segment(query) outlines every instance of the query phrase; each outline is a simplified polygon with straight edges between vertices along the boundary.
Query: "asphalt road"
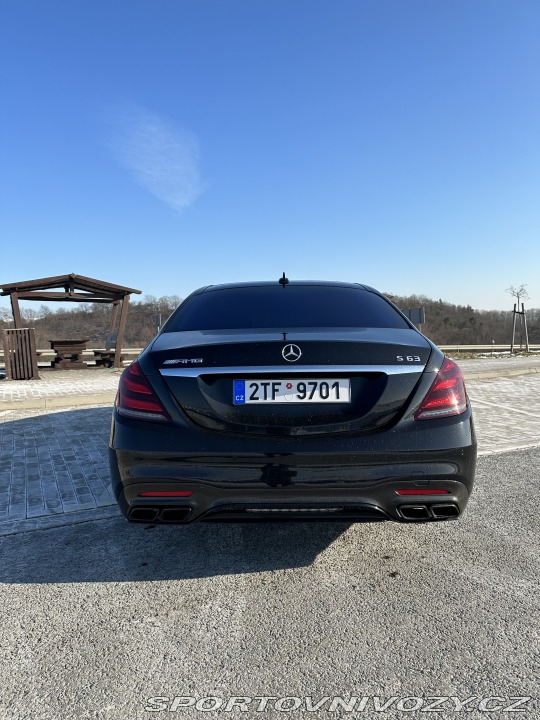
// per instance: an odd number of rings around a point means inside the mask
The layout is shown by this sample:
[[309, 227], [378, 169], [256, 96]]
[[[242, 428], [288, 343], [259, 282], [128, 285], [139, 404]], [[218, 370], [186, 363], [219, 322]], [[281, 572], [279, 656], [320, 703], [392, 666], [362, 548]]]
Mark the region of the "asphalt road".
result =
[[[539, 663], [540, 532], [538, 506], [540, 448], [479, 457], [476, 489], [464, 518], [456, 522], [411, 526], [388, 523], [351, 525], [339, 524], [144, 526], [115, 518], [7, 536], [0, 543], [2, 638], [0, 650], [1, 720], [94, 718], [107, 720], [164, 717], [320, 717], [442, 718], [517, 717], [501, 710], [486, 713], [480, 707], [510, 706], [510, 698], [532, 696], [518, 717], [540, 718]], [[262, 712], [259, 699], [244, 707], [208, 711], [170, 707], [176, 696], [197, 699], [213, 696], [226, 702], [232, 696], [292, 698], [288, 703], [270, 699]], [[327, 697], [368, 697], [364, 712], [330, 711], [326, 701], [318, 712], [286, 709], [307, 696], [315, 703]], [[422, 711], [434, 697], [451, 698], [438, 705], [442, 712]], [[161, 702], [168, 712], [147, 711]], [[217, 707], [217, 699], [201, 707]], [[148, 702], [159, 695], [168, 700]]]

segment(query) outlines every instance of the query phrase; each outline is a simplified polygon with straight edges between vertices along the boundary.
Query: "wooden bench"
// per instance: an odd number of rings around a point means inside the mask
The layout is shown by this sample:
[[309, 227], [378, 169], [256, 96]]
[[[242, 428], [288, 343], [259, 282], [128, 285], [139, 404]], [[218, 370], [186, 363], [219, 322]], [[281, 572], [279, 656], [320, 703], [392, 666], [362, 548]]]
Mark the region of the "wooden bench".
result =
[[[95, 358], [95, 362], [96, 366], [101, 367], [106, 367], [110, 368], [113, 367], [115, 358], [115, 349], [109, 350], [94, 350], [93, 353]], [[124, 358], [121, 355], [120, 360], [122, 362]]]

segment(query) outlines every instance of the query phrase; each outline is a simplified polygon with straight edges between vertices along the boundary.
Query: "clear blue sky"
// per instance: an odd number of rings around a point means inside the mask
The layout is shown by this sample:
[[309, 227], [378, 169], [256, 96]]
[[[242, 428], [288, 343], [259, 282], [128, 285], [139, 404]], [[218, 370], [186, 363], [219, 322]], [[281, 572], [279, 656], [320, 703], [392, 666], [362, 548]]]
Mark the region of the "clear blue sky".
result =
[[531, 306], [540, 307], [540, 2], [530, 0], [3, 0], [0, 12], [0, 48], [2, 68], [0, 190], [1, 200], [0, 283], [73, 272], [141, 289], [143, 294], [184, 296], [202, 284], [276, 278], [285, 270], [289, 278], [356, 280], [399, 295], [415, 293], [484, 309], [512, 309], [512, 299], [504, 289], [526, 282]]

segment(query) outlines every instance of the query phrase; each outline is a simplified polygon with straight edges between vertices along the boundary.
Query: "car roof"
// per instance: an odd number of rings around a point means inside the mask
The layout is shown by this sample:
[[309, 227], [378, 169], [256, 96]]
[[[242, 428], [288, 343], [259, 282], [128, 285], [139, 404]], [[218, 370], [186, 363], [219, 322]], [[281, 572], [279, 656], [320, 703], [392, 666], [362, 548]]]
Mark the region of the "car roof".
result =
[[[289, 286], [334, 287], [339, 287], [360, 290], [371, 291], [380, 294], [376, 290], [366, 285], [355, 283], [336, 281], [310, 280], [289, 280], [285, 287]], [[253, 281], [249, 282], [241, 282], [211, 285], [199, 289], [195, 293], [210, 292], [220, 290], [255, 287], [270, 287], [283, 288], [283, 285], [277, 281]]]

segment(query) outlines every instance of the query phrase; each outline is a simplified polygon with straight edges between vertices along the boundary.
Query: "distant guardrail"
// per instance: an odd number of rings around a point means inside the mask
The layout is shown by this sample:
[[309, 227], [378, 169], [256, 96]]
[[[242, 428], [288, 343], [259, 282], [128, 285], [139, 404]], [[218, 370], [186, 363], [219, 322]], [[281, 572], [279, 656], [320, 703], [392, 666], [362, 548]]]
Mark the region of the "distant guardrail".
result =
[[[144, 348], [126, 348], [122, 347], [122, 354], [128, 353], [126, 354], [137, 356], [141, 353]], [[90, 356], [88, 355], [93, 355], [95, 350], [101, 349], [102, 350], [104, 346], [103, 345], [95, 348], [87, 348], [81, 353]], [[50, 348], [44, 349], [39, 349], [39, 347], [37, 351], [43, 355], [54, 355], [55, 351]]]
[[[509, 352], [511, 347], [510, 343], [499, 345], [498, 344], [464, 345], [459, 344], [455, 345], [439, 345], [438, 347], [445, 352], [458, 352], [462, 351], [467, 352], [476, 352], [480, 353], [487, 352]], [[529, 344], [529, 351], [540, 351], [540, 344]], [[525, 349], [525, 345], [520, 349], [519, 344], [514, 344], [514, 353], [526, 350]]]
[[[45, 348], [43, 349], [37, 349], [38, 359], [38, 365], [43, 367], [51, 363], [55, 356], [55, 351], [50, 348]], [[142, 352], [143, 348], [122, 348], [122, 356], [125, 361], [131, 361], [137, 358], [140, 353]], [[96, 358], [94, 349], [88, 348], [80, 354], [81, 358], [85, 363], [94, 364]], [[1, 342], [0, 345], [0, 364], [4, 364], [4, 357]]]
[[[474, 353], [510, 352], [510, 343], [506, 344], [492, 344], [468, 345], [464, 344], [444, 345], [438, 345], [443, 352], [459, 353], [461, 352]], [[55, 354], [53, 350], [48, 349], [38, 349], [38, 365], [44, 365], [53, 359]], [[125, 361], [131, 361], [137, 358], [144, 348], [122, 348], [122, 355]], [[94, 349], [90, 348], [82, 352], [83, 361], [93, 364], [95, 360]], [[529, 344], [529, 351], [540, 351], [540, 344]], [[0, 362], [3, 366], [4, 359], [1, 342], [0, 345]], [[519, 346], [514, 346], [514, 353], [520, 352]], [[523, 347], [520, 351], [525, 351]]]

